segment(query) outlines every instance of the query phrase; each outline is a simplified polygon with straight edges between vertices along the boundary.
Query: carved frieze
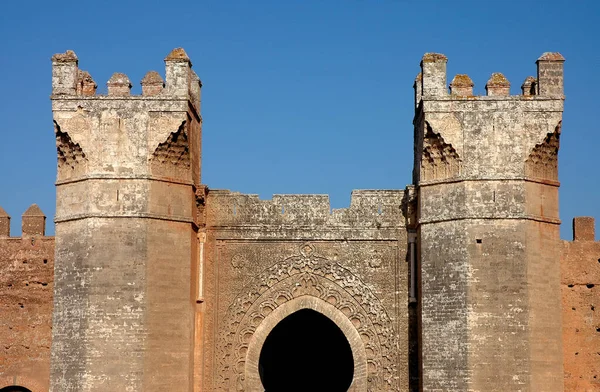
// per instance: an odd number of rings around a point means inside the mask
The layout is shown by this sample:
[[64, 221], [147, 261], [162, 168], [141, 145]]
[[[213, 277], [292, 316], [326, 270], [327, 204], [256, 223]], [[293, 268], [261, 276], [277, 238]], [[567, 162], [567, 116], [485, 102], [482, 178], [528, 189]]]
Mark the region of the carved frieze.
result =
[[352, 322], [363, 342], [367, 358], [367, 387], [369, 391], [398, 391], [397, 353], [398, 337], [390, 318], [379, 300], [366, 284], [348, 270], [337, 263], [317, 254], [313, 244], [303, 244], [296, 254], [264, 270], [244, 288], [241, 295], [236, 298], [230, 306], [224, 318], [217, 346], [217, 359], [218, 391], [242, 391], [245, 387], [245, 376], [246, 355], [251, 337], [268, 314], [289, 301], [304, 296], [316, 297], [336, 307]]

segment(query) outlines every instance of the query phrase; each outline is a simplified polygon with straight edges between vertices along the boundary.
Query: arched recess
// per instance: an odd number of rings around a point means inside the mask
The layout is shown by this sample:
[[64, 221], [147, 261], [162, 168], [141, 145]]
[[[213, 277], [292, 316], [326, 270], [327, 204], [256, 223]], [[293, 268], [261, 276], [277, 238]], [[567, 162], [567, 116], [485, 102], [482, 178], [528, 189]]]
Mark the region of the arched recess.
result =
[[350, 271], [334, 261], [318, 255], [312, 245], [306, 244], [300, 248], [299, 255], [292, 256], [264, 270], [243, 288], [240, 295], [233, 300], [226, 313], [221, 325], [216, 347], [216, 386], [218, 391], [247, 391], [246, 372], [246, 363], [251, 341], [259, 327], [268, 316], [282, 307], [287, 308], [286, 303], [305, 296], [315, 298], [332, 306], [338, 311], [336, 319], [341, 312], [354, 328], [363, 344], [366, 358], [366, 391], [399, 391], [398, 376], [398, 334], [381, 302], [368, 286]]
[[355, 392], [367, 391], [367, 357], [364, 344], [356, 328], [346, 315], [329, 303], [313, 296], [304, 295], [287, 302], [270, 313], [260, 324], [249, 341], [245, 364], [245, 392], [263, 392], [264, 390], [259, 373], [259, 359], [262, 348], [268, 335], [278, 323], [290, 315], [302, 309], [309, 309], [319, 312], [333, 321], [344, 334], [350, 345], [354, 362], [354, 374], [352, 384], [348, 391]]

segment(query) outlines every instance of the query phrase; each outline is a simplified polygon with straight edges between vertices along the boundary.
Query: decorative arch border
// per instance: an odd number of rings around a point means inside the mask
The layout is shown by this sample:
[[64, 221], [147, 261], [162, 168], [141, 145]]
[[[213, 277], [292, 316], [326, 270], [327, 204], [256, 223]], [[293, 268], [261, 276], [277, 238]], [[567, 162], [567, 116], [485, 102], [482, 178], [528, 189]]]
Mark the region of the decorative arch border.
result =
[[264, 388], [261, 381], [259, 371], [259, 363], [261, 351], [266, 339], [274, 327], [281, 321], [290, 315], [302, 309], [310, 309], [316, 311], [332, 320], [344, 334], [351, 348], [354, 364], [353, 379], [349, 391], [354, 392], [367, 391], [367, 356], [363, 342], [353, 323], [349, 320], [347, 316], [330, 303], [310, 295], [304, 295], [287, 302], [270, 313], [260, 324], [250, 339], [245, 364], [245, 392], [263, 392]]
[[328, 303], [343, 314], [357, 332], [364, 346], [366, 357], [367, 386], [365, 391], [399, 391], [397, 364], [398, 364], [398, 335], [390, 318], [379, 300], [366, 284], [348, 270], [336, 262], [316, 254], [314, 246], [305, 243], [300, 249], [299, 255], [292, 256], [264, 270], [243, 289], [238, 297], [233, 300], [225, 316], [217, 342], [216, 356], [217, 366], [217, 391], [246, 391], [246, 360], [252, 338], [264, 319], [280, 307], [293, 300], [305, 296], [310, 296]]

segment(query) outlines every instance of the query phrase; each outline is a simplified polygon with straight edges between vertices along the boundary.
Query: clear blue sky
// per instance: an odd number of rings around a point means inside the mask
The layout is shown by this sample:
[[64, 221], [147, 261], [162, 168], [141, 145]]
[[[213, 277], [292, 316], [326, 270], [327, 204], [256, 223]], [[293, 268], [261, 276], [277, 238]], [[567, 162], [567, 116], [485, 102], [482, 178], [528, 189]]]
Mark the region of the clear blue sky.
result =
[[0, 6], [0, 82], [2, 93], [0, 108], [0, 205], [13, 217], [12, 234], [20, 234], [20, 216], [31, 203], [37, 203], [52, 221], [55, 207], [56, 154], [50, 105], [51, 55], [72, 48], [80, 59], [80, 68], [91, 72], [102, 93], [112, 72], [125, 72], [134, 84], [134, 93], [140, 93], [139, 81], [151, 68], [164, 74], [163, 58], [175, 47], [184, 47], [203, 82], [203, 182], [214, 188], [225, 188], [270, 198], [273, 193], [330, 193], [332, 208], [347, 206], [352, 188], [403, 188], [411, 182], [412, 158], [413, 81], [424, 52], [441, 52], [448, 56], [449, 81], [455, 73], [468, 73], [475, 82], [475, 93], [484, 94], [484, 85], [492, 72], [502, 72], [511, 82], [514, 95], [527, 75], [535, 75], [535, 60], [544, 51], [560, 51], [566, 58], [566, 104], [562, 131], [560, 161], [562, 237], [570, 238], [572, 216], [590, 215], [600, 219], [599, 143], [600, 133], [600, 1], [432, 1], [364, 0], [182, 1], [1, 1]]

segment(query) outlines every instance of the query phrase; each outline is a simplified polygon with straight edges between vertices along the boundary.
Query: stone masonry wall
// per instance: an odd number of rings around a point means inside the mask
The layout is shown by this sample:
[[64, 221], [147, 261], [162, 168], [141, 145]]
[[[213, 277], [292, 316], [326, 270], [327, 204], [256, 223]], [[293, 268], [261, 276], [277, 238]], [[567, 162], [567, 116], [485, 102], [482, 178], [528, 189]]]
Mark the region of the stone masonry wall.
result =
[[564, 372], [565, 391], [589, 392], [600, 390], [600, 241], [595, 241], [594, 218], [580, 217], [573, 220], [574, 236], [573, 241], [562, 241], [561, 280], [563, 318]]
[[[250, 392], [262, 387], [257, 377], [258, 365], [251, 353], [261, 352], [252, 342], [264, 339], [278, 320], [269, 319], [268, 314], [282, 312], [298, 298], [304, 295], [325, 305], [332, 304], [343, 312], [353, 323], [361, 338], [357, 340], [348, 339], [357, 351], [366, 346], [368, 374], [355, 375], [354, 385], [368, 385], [369, 390], [407, 391], [408, 385], [408, 287], [407, 239], [401, 207], [404, 191], [353, 191], [350, 208], [330, 211], [328, 195], [275, 195], [272, 200], [260, 200], [254, 195], [244, 195], [227, 191], [209, 191], [206, 205], [207, 241], [204, 275], [204, 297], [206, 309], [204, 349], [204, 390], [228, 391], [241, 384]], [[246, 342], [241, 336], [252, 331], [253, 337]], [[254, 308], [261, 314], [256, 320], [252, 315]], [[239, 353], [247, 351], [249, 362]], [[268, 308], [268, 312], [261, 311], [261, 306]]]
[[[9, 386], [22, 386], [34, 392], [47, 392], [49, 387], [50, 355], [52, 316], [52, 294], [54, 278], [54, 238], [45, 236], [43, 230], [45, 217], [41, 217], [24, 219], [24, 234], [20, 237], [10, 237], [8, 230], [0, 233], [0, 389]], [[0, 207], [0, 225], [9, 218]]]
[[[258, 362], [262, 345], [273, 327], [289, 314], [301, 309], [317, 310], [334, 322], [346, 337], [355, 356], [353, 391], [463, 390], [476, 391], [600, 391], [600, 318], [600, 241], [595, 241], [593, 218], [574, 219], [574, 242], [559, 241], [558, 188], [558, 153], [563, 105], [563, 60], [559, 53], [546, 53], [537, 60], [538, 75], [525, 78], [520, 96], [510, 96], [510, 83], [499, 73], [492, 74], [486, 85], [486, 97], [473, 97], [473, 81], [466, 75], [457, 75], [447, 87], [445, 55], [425, 54], [415, 85], [415, 152], [414, 181], [408, 190], [354, 190], [349, 208], [331, 210], [327, 195], [276, 195], [270, 200], [200, 185], [201, 130], [200, 83], [184, 50], [176, 49], [166, 57], [165, 80], [153, 70], [142, 79], [142, 96], [130, 96], [131, 82], [125, 74], [115, 73], [108, 82], [108, 95], [96, 95], [96, 84], [90, 74], [78, 68], [78, 57], [71, 51], [53, 56], [52, 94], [57, 154], [57, 197], [56, 238], [45, 236], [46, 217], [35, 204], [22, 215], [22, 237], [10, 237], [10, 218], [0, 207], [0, 388], [19, 385], [34, 392], [131, 391], [262, 391]], [[411, 252], [414, 248], [420, 274], [410, 277]], [[418, 278], [418, 292], [409, 282]]]
[[[561, 332], [559, 282], [559, 240], [557, 156], [563, 106], [562, 89], [544, 88], [544, 95], [526, 94], [510, 96], [510, 84], [502, 74], [493, 73], [486, 85], [487, 96], [473, 96], [473, 83], [467, 75], [458, 75], [446, 86], [446, 56], [431, 53], [424, 56], [421, 63], [422, 72], [415, 82], [415, 156], [414, 183], [418, 191], [418, 224], [421, 282], [422, 387], [424, 391], [451, 390], [496, 391], [562, 391]], [[538, 61], [538, 85], [562, 84], [562, 55], [545, 53]]]
[[56, 392], [193, 390], [194, 328], [193, 265], [197, 263], [196, 241], [197, 221], [195, 189], [200, 183], [200, 82], [185, 51], [178, 47], [165, 58], [165, 80], [156, 71], [150, 71], [141, 81], [142, 95], [131, 95], [131, 83], [126, 74], [116, 73], [107, 81], [108, 95], [97, 95], [95, 82], [88, 73], [79, 69], [77, 56], [71, 50], [52, 57], [52, 106], [58, 157], [57, 176], [56, 250], [51, 379], [51, 391]]

